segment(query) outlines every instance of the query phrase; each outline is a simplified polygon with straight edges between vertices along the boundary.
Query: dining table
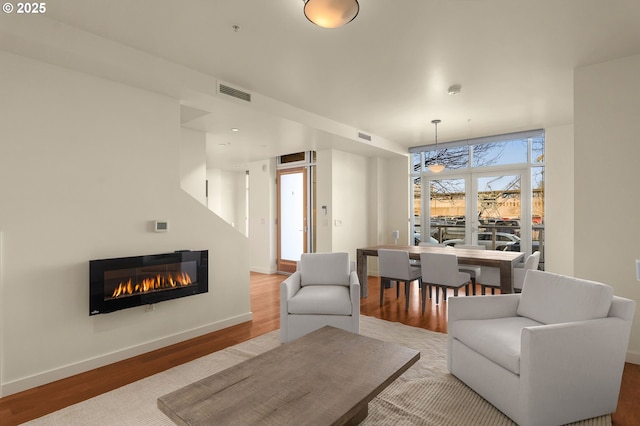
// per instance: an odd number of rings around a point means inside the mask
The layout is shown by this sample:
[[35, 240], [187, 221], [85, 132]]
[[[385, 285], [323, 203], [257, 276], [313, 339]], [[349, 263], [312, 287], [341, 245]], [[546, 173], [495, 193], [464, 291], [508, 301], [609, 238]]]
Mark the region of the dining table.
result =
[[411, 246], [389, 245], [378, 245], [357, 249], [357, 272], [361, 288], [361, 297], [364, 298], [368, 296], [368, 287], [367, 283], [368, 257], [373, 256], [378, 257], [378, 249], [385, 249], [400, 250], [408, 252], [410, 259], [419, 260], [421, 253], [438, 253], [455, 254], [460, 264], [496, 267], [500, 269], [500, 294], [513, 293], [513, 267], [524, 259], [525, 253], [521, 252], [494, 250], [483, 250], [460, 248], [441, 246]]

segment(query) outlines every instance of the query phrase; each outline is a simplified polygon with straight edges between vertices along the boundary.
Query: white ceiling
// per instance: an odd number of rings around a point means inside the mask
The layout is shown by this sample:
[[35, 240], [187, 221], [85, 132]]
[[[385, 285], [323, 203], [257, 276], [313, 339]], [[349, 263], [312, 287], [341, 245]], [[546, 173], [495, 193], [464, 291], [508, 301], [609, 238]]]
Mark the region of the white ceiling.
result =
[[[573, 69], [582, 66], [640, 53], [640, 0], [360, 0], [360, 12], [356, 19], [341, 29], [327, 30], [312, 25], [302, 14], [303, 0], [56, 0], [47, 2], [46, 19], [114, 41], [142, 54], [164, 59], [157, 64], [178, 65], [222, 81], [257, 96], [259, 107], [234, 100], [205, 104], [186, 102], [182, 112], [183, 126], [208, 132], [209, 166], [242, 169], [247, 162], [289, 152], [333, 146], [365, 155], [384, 155], [387, 149], [393, 152], [406, 151], [407, 147], [434, 142], [433, 118], [442, 119], [438, 129], [439, 142], [573, 123]], [[364, 143], [356, 138], [358, 130], [373, 136], [375, 143]], [[447, 88], [455, 83], [463, 86], [460, 95], [447, 95]], [[25, 48], [25, 43], [5, 43], [0, 46], [14, 51]]]

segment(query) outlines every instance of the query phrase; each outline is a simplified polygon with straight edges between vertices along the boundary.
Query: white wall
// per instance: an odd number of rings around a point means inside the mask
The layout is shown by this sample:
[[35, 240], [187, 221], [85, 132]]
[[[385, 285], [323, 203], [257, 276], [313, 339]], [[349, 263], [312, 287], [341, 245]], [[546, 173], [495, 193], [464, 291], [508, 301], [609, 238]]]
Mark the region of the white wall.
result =
[[181, 188], [202, 204], [206, 206], [206, 136], [204, 132], [181, 128], [180, 159], [180, 164]]
[[368, 169], [369, 173], [367, 193], [368, 193], [368, 203], [367, 207], [368, 215], [368, 245], [376, 245], [384, 243], [383, 234], [385, 227], [386, 219], [385, 210], [387, 193], [384, 189], [384, 176], [386, 163], [383, 158], [373, 157], [368, 159]]
[[336, 150], [332, 150], [332, 199], [331, 203], [333, 207], [332, 240], [332, 252], [348, 252], [352, 260], [356, 260], [356, 248], [368, 245], [368, 205], [367, 201], [368, 173], [368, 163], [365, 157]]
[[573, 125], [564, 125], [545, 129], [545, 271], [574, 276], [574, 165], [573, 161], [574, 147]]
[[[332, 150], [318, 150], [316, 153], [316, 194], [317, 216], [316, 243], [316, 252], [329, 252], [333, 251], [333, 218], [334, 214], [333, 209], [333, 198], [332, 157], [333, 153]], [[322, 206], [326, 206], [327, 214], [323, 214]]]
[[[317, 195], [318, 217], [317, 252], [342, 251], [349, 252], [351, 258], [355, 260], [357, 248], [380, 244], [392, 244], [391, 230], [401, 230], [400, 244], [408, 244], [409, 216], [408, 156], [400, 156], [389, 158], [367, 158], [335, 150], [323, 150], [317, 152]], [[368, 258], [368, 275], [377, 275], [377, 258]], [[327, 205], [327, 216], [323, 216], [321, 207]]]
[[[348, 252], [352, 260], [356, 260], [356, 248], [369, 245], [369, 172], [369, 163], [366, 157], [335, 150], [321, 150], [316, 153], [317, 190], [316, 197], [318, 209], [317, 240], [317, 252]], [[323, 216], [321, 206], [327, 206], [327, 216]]]
[[[640, 168], [638, 164], [640, 157], [640, 54], [629, 57], [577, 69], [574, 76], [575, 108], [575, 270], [576, 276], [604, 282], [614, 287], [616, 295], [633, 299], [640, 303], [640, 285], [635, 276], [635, 260], [640, 258], [640, 198], [637, 187], [640, 180]], [[637, 306], [627, 360], [640, 364], [640, 310]]]
[[[0, 233], [2, 237], [0, 292], [0, 339], [0, 393], [5, 395], [103, 365], [190, 337], [251, 319], [249, 300], [249, 246], [247, 240], [180, 188], [180, 108], [177, 100], [17, 56], [0, 52], [2, 67], [0, 110]], [[141, 307], [89, 317], [89, 259], [168, 252], [180, 249], [209, 249], [209, 293], [160, 303], [151, 311]], [[151, 222], [158, 218], [170, 220], [169, 233], [151, 233]]]
[[210, 210], [215, 213], [244, 235], [247, 236], [248, 232], [246, 220], [246, 190], [245, 186], [246, 174], [244, 171], [240, 172], [236, 171], [227, 171], [219, 169], [207, 169], [206, 173], [208, 182], [208, 193], [207, 204]]
[[249, 207], [250, 215], [249, 219], [250, 263], [251, 271], [270, 274], [276, 273], [276, 258], [277, 254], [276, 235], [276, 213], [275, 172], [276, 164], [275, 159], [266, 160], [249, 163]]
[[409, 155], [391, 158], [385, 161], [386, 165], [386, 169], [383, 181], [385, 185], [380, 189], [386, 192], [385, 206], [387, 219], [386, 228], [383, 233], [383, 244], [394, 244], [391, 233], [394, 230], [399, 230], [400, 234], [399, 245], [414, 245], [413, 236], [409, 235], [410, 223], [410, 219], [413, 212], [412, 206], [413, 202], [413, 195], [411, 192], [412, 187], [409, 178]]

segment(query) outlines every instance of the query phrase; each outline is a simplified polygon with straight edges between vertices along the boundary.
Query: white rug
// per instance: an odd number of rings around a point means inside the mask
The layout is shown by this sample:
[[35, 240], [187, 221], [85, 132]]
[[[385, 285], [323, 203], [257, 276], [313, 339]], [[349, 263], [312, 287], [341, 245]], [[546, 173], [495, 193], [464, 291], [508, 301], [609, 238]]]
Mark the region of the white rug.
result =
[[[473, 425], [482, 426], [515, 425], [509, 419], [448, 372], [446, 366], [446, 335], [365, 316], [361, 316], [361, 334], [411, 347], [421, 351], [421, 359], [370, 403], [368, 416], [362, 425]], [[279, 331], [275, 331], [171, 369], [53, 413], [27, 423], [33, 425], [87, 426], [92, 425], [174, 425], [157, 407], [157, 398], [279, 345]], [[583, 426], [600, 426], [611, 425], [610, 415], [573, 424]]]

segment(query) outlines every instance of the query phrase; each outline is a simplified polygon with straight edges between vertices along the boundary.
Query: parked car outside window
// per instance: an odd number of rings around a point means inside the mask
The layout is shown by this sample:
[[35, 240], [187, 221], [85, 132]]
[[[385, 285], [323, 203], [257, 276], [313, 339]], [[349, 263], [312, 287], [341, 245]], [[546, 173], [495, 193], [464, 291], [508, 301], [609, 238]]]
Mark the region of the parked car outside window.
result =
[[520, 236], [520, 220], [497, 220], [495, 223], [497, 233], [498, 232], [508, 233]]
[[[517, 244], [519, 247], [520, 237], [510, 233], [496, 232], [496, 249], [504, 250], [508, 249], [505, 247]], [[483, 232], [478, 234], [478, 244], [483, 245], [488, 249], [492, 249], [492, 243], [493, 233], [489, 232]], [[453, 246], [466, 244], [464, 239], [451, 239], [443, 242], [444, 245]]]

